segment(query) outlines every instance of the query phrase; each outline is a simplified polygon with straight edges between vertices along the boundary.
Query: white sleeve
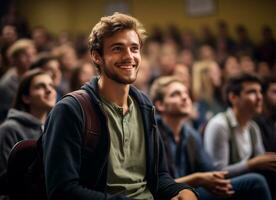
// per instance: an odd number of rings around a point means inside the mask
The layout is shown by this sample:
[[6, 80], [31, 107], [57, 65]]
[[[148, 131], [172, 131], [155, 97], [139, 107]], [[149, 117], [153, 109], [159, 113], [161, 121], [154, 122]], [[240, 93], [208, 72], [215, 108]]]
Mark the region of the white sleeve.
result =
[[228, 165], [229, 157], [229, 148], [227, 127], [223, 125], [219, 120], [215, 120], [219, 118], [212, 118], [208, 123], [205, 130], [204, 137], [204, 145], [205, 149], [209, 155], [210, 155], [214, 162], [214, 165], [220, 169], [224, 168]]

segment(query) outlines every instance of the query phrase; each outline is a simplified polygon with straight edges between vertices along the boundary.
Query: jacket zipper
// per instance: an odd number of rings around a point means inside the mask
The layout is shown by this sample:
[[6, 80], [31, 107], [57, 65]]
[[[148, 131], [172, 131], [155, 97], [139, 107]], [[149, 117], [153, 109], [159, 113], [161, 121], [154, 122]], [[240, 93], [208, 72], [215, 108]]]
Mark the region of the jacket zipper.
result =
[[158, 137], [157, 132], [157, 125], [155, 123], [155, 109], [153, 105], [152, 110], [152, 119], [154, 123], [153, 124], [153, 139], [154, 145], [153, 143], [154, 147], [154, 177], [153, 177], [156, 182], [155, 185], [156, 183], [155, 189], [155, 193], [157, 193], [158, 189], [158, 171], [159, 155], [159, 145], [157, 135]]

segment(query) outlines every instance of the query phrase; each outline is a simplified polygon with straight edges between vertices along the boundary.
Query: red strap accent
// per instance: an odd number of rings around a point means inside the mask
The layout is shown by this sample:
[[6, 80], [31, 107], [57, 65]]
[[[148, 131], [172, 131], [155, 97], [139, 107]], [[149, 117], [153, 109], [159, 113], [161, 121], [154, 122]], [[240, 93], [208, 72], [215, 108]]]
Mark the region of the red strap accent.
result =
[[92, 147], [92, 148], [96, 146], [98, 142], [98, 137], [96, 136], [99, 136], [101, 132], [101, 128], [99, 118], [98, 118], [94, 107], [93, 107], [91, 99], [88, 93], [84, 90], [76, 90], [78, 91], [74, 91], [66, 95], [73, 96], [79, 102], [82, 109], [84, 115], [85, 125], [85, 142], [87, 145]]

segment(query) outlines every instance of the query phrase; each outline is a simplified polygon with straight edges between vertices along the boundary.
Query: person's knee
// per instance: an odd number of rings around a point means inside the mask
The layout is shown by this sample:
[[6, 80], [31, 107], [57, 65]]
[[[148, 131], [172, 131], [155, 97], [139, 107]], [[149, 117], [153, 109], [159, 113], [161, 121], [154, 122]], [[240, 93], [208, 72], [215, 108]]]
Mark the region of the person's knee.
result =
[[236, 177], [231, 180], [233, 188], [236, 193], [235, 196], [239, 199], [258, 199], [263, 198], [261, 199], [271, 200], [271, 195], [269, 189], [268, 184], [264, 176], [260, 174], [256, 173], [250, 173]]
[[264, 176], [260, 174], [256, 173], [247, 173], [249, 174], [242, 175], [238, 177], [232, 179], [232, 184], [235, 185], [240, 185], [238, 186], [244, 185], [243, 188], [258, 189], [262, 188], [263, 189], [268, 189], [268, 185], [266, 180]]
[[266, 180], [264, 176], [260, 174], [256, 173], [250, 173], [248, 177], [251, 182], [252, 180], [252, 183], [254, 183], [256, 187], [264, 187], [268, 188], [268, 185]]

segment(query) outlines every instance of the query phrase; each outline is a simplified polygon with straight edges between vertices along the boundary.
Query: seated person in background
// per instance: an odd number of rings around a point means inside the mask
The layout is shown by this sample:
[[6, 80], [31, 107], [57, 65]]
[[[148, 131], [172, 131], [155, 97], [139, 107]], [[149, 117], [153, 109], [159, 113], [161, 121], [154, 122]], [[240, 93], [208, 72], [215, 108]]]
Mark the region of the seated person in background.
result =
[[96, 70], [92, 63], [87, 62], [80, 64], [80, 65], [73, 69], [72, 74], [70, 81], [70, 91], [72, 91], [80, 89], [82, 85], [83, 85], [87, 82], [89, 82], [95, 75], [96, 77]]
[[200, 134], [187, 124], [192, 108], [192, 103], [187, 88], [180, 79], [172, 76], [158, 78], [153, 84], [150, 91], [150, 95], [161, 117], [157, 119], [157, 124], [165, 144], [169, 167], [171, 174], [175, 177], [177, 182], [181, 182], [189, 184], [194, 187], [198, 187], [199, 196], [201, 200], [213, 199], [221, 199], [229, 197], [232, 199], [271, 199], [269, 189], [266, 181], [264, 177], [256, 173], [252, 173], [230, 179], [226, 179], [227, 171], [216, 171], [217, 169], [212, 162], [203, 148]]
[[262, 138], [265, 149], [268, 152], [276, 152], [276, 76], [272, 76], [264, 79], [263, 84], [263, 90], [264, 104], [263, 109], [264, 107], [262, 114], [261, 114], [254, 119], [260, 127], [261, 131]]
[[[241, 174], [251, 171], [261, 171], [266, 177], [272, 192], [275, 187], [276, 153], [265, 153], [259, 128], [256, 123], [252, 121], [253, 117], [262, 111], [262, 103], [263, 99], [261, 89], [261, 81], [255, 75], [249, 74], [241, 74], [240, 76], [234, 77], [229, 80], [226, 86], [226, 96], [229, 107], [227, 111], [216, 115], [207, 124], [204, 135], [204, 146], [209, 154], [213, 159], [216, 167], [229, 171], [230, 176]], [[276, 198], [275, 194], [272, 193], [272, 197]]]
[[63, 93], [61, 87], [60, 89], [62, 75], [61, 70], [60, 62], [59, 62], [58, 58], [57, 58], [53, 56], [49, 53], [39, 53], [37, 57], [32, 63], [31, 65], [31, 69], [35, 69], [37, 68], [47, 72], [48, 73], [49, 73], [53, 80], [53, 83], [56, 89], [57, 95], [57, 100], [60, 100], [64, 94]]
[[10, 151], [14, 145], [18, 142], [22, 140], [31, 139], [38, 139], [43, 131], [43, 126], [45, 122], [47, 115], [51, 108], [55, 105], [56, 99], [56, 94], [51, 77], [45, 72], [38, 70], [32, 70], [25, 74], [20, 82], [13, 108], [9, 110], [7, 118], [4, 122], [0, 127], [0, 177], [3, 177], [6, 172], [8, 158]]
[[193, 70], [192, 75], [193, 78], [192, 83], [192, 92], [194, 99], [194, 104], [196, 108], [198, 115], [197, 117], [193, 119], [193, 124], [196, 129], [201, 130], [205, 126], [207, 121], [216, 114], [225, 110], [224, 102], [223, 102], [221, 93], [222, 83], [222, 79], [221, 70], [217, 62], [211, 61], [201, 61], [199, 62], [195, 62], [193, 66]]
[[33, 41], [28, 39], [21, 39], [17, 41], [10, 47], [9, 46], [8, 52], [7, 52], [10, 59], [11, 64], [11, 68], [1, 77], [0, 82], [0, 92], [1, 96], [0, 101], [0, 124], [6, 118], [8, 111], [12, 106], [13, 99], [15, 98], [16, 92], [20, 81], [23, 75], [29, 70], [31, 63], [34, 59], [36, 56], [36, 50]]

